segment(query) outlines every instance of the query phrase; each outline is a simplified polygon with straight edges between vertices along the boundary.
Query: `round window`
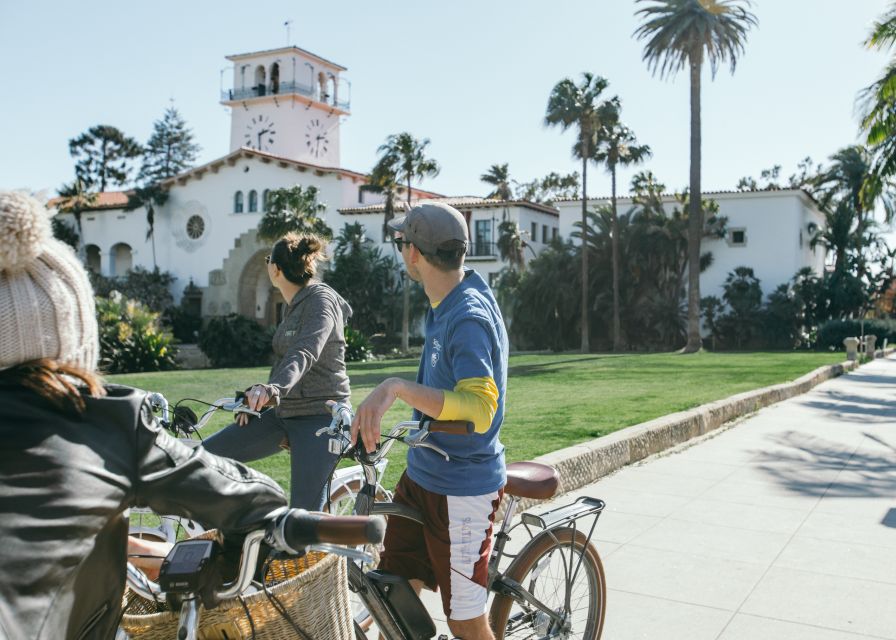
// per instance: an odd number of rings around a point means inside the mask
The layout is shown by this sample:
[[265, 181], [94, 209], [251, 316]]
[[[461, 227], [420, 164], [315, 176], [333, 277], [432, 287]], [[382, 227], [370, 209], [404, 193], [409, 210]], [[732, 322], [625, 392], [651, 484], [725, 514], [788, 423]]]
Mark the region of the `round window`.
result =
[[195, 240], [199, 238], [203, 235], [205, 228], [205, 223], [202, 217], [198, 215], [193, 215], [187, 220], [186, 227], [187, 234], [191, 239]]

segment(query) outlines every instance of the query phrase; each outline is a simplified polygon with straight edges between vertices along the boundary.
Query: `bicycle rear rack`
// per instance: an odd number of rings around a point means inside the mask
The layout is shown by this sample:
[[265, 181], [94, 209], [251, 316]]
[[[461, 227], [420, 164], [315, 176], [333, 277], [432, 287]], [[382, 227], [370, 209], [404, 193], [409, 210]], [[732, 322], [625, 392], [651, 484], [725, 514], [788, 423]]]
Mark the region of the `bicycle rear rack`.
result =
[[586, 497], [580, 497], [573, 503], [555, 508], [541, 514], [536, 514], [525, 512], [520, 517], [522, 523], [528, 526], [534, 526], [545, 530], [551, 528], [568, 525], [577, 519], [591, 515], [599, 515], [605, 507], [605, 501], [596, 498]]

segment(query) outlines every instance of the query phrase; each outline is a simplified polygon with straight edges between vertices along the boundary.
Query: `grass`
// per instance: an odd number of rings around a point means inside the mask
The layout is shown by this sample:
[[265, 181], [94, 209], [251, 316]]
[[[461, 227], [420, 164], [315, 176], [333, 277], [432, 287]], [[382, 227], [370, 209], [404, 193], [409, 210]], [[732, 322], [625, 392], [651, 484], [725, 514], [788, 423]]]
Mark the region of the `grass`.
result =
[[[793, 380], [815, 368], [844, 360], [841, 353], [790, 353], [786, 352], [726, 353], [701, 352], [695, 355], [663, 354], [627, 355], [588, 354], [522, 355], [510, 358], [506, 416], [501, 435], [508, 461], [524, 460], [616, 431], [622, 428], [748, 390]], [[210, 401], [267, 379], [268, 368], [227, 369], [166, 372], [110, 376], [111, 381], [163, 393], [172, 402], [182, 398], [195, 398]], [[357, 406], [380, 380], [392, 376], [415, 380], [417, 360], [394, 360], [351, 364], [352, 402]], [[285, 452], [250, 465], [275, 478], [289, 492], [289, 461]], [[404, 467], [405, 453], [401, 445], [394, 446], [384, 484], [393, 487]], [[409, 415], [407, 406], [398, 401], [385, 416], [384, 430]], [[220, 415], [206, 430], [209, 434], [228, 423], [227, 415]], [[192, 406], [201, 413], [200, 404]]]

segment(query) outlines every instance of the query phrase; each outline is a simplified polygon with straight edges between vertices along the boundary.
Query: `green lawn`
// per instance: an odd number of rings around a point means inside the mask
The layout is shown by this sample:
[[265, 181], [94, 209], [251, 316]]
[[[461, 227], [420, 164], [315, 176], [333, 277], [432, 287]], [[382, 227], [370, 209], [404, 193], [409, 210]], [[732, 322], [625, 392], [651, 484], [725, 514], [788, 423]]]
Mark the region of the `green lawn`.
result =
[[[500, 437], [506, 447], [508, 461], [524, 460], [613, 432], [618, 429], [755, 388], [790, 381], [818, 367], [844, 360], [839, 353], [701, 353], [696, 355], [662, 354], [634, 355], [579, 354], [523, 355], [510, 358], [506, 419]], [[245, 368], [119, 375], [110, 377], [111, 381], [161, 392], [173, 402], [182, 398], [197, 398], [210, 401], [266, 379], [267, 368]], [[417, 360], [395, 360], [352, 364], [349, 369], [353, 392], [352, 401], [356, 406], [380, 380], [391, 375], [414, 380]], [[288, 491], [289, 467], [285, 452], [251, 465], [276, 478]], [[405, 453], [400, 444], [393, 448], [385, 484], [393, 486], [403, 469]], [[384, 428], [407, 417], [410, 410], [399, 402], [385, 415]], [[222, 416], [206, 430], [210, 433], [227, 423], [226, 416]]]

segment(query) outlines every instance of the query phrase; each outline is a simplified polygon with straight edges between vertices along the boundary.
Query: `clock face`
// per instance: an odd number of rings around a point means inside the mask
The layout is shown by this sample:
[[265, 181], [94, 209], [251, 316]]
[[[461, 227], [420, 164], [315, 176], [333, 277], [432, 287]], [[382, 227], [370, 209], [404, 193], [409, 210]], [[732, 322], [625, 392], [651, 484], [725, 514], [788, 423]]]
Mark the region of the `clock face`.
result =
[[307, 150], [315, 157], [319, 157], [327, 153], [330, 143], [328, 136], [328, 129], [321, 120], [315, 118], [310, 121], [306, 127], [305, 137]]
[[252, 118], [247, 125], [244, 134], [244, 146], [262, 151], [270, 151], [274, 143], [276, 133], [275, 126], [271, 118], [265, 115], [260, 115]]

